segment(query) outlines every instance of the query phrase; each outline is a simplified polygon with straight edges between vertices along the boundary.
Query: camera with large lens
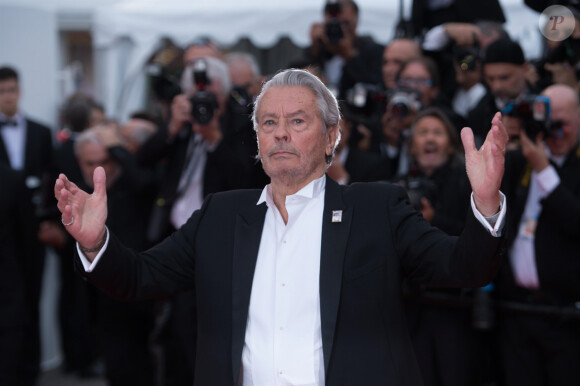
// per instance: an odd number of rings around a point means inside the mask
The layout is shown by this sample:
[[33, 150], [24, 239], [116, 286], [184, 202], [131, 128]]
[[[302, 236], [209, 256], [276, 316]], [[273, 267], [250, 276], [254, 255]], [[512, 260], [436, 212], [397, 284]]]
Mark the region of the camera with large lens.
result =
[[342, 7], [338, 0], [328, 1], [325, 7], [325, 14], [328, 14], [331, 18], [325, 25], [325, 29], [326, 35], [328, 39], [331, 43], [338, 43], [344, 36], [342, 28], [342, 24], [339, 19], [339, 17], [342, 12]]
[[545, 137], [555, 136], [559, 136], [562, 126], [562, 121], [552, 121], [550, 115], [550, 103], [549, 98], [539, 95], [528, 95], [514, 101], [509, 102], [501, 113], [507, 116], [520, 118], [526, 134], [530, 139], [534, 140], [539, 133], [543, 133]]
[[193, 77], [197, 90], [195, 94], [190, 99], [192, 107], [192, 116], [195, 122], [202, 124], [207, 124], [212, 120], [215, 111], [218, 107], [216, 96], [212, 93], [205, 90], [210, 83], [210, 80], [207, 75], [207, 65], [206, 61], [202, 59], [197, 59], [193, 65]]
[[168, 69], [157, 63], [152, 63], [147, 66], [147, 73], [149, 77], [153, 93], [158, 100], [166, 102], [171, 102], [173, 98], [181, 93], [181, 88], [179, 84], [179, 81], [175, 75], [171, 73]]
[[398, 87], [388, 91], [387, 94], [387, 99], [386, 110], [390, 112], [393, 117], [400, 118], [404, 118], [417, 111], [421, 108], [421, 104], [420, 99], [421, 95], [420, 91], [411, 88], [403, 87]]
[[495, 316], [494, 301], [492, 294], [494, 287], [493, 282], [487, 286], [475, 289], [473, 293], [472, 323], [474, 328], [480, 330], [488, 330], [494, 327], [495, 323]]
[[356, 83], [351, 89], [347, 90], [345, 100], [348, 107], [354, 114], [364, 116], [370, 116], [377, 112], [379, 108], [385, 104], [386, 99], [386, 95], [376, 84]]
[[477, 63], [481, 61], [481, 56], [480, 51], [478, 46], [472, 46], [468, 47], [459, 47], [454, 50], [454, 58], [458, 65], [461, 71], [465, 72], [470, 71], [476, 70]]
[[402, 87], [398, 87], [386, 92], [382, 90], [379, 86], [372, 84], [358, 83], [346, 92], [346, 103], [352, 113], [362, 117], [369, 117], [376, 113], [382, 114], [388, 110], [394, 118], [404, 118], [417, 111], [421, 108], [420, 98], [421, 92], [412, 88]]
[[424, 198], [428, 199], [432, 206], [435, 205], [437, 198], [437, 187], [435, 182], [421, 174], [415, 169], [411, 169], [407, 175], [400, 180], [394, 182], [394, 184], [401, 186], [406, 190], [410, 204], [418, 211], [422, 211], [422, 205], [421, 200]]

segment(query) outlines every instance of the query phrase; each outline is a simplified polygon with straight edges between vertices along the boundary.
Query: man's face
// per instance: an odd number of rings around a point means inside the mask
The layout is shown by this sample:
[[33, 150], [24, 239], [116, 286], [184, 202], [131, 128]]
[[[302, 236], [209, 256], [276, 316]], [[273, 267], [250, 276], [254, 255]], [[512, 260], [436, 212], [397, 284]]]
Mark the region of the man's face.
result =
[[252, 84], [254, 80], [254, 74], [250, 66], [246, 63], [240, 60], [233, 62], [228, 64], [228, 68], [231, 81], [234, 86], [242, 87], [248, 89]]
[[325, 134], [323, 123], [319, 112], [315, 95], [309, 88], [298, 86], [271, 87], [262, 97], [257, 114], [259, 155], [266, 173], [274, 183], [297, 186], [304, 186], [311, 181], [322, 176], [326, 169], [325, 155], [331, 155], [338, 133], [338, 126], [329, 127]]
[[409, 87], [421, 92], [421, 102], [423, 106], [430, 106], [438, 93], [437, 87], [433, 86], [433, 80], [429, 72], [421, 62], [412, 62], [407, 65], [400, 75], [399, 81], [401, 86]]
[[188, 47], [183, 56], [183, 61], [185, 66], [191, 65], [196, 59], [207, 57], [212, 57], [220, 59], [221, 56], [219, 52], [215, 47], [204, 45], [195, 45]]
[[101, 166], [104, 168], [107, 178], [107, 185], [110, 186], [109, 181], [112, 181], [116, 170], [116, 164], [105, 147], [99, 143], [88, 141], [81, 146], [77, 159], [82, 172], [85, 183], [90, 187], [93, 187], [93, 173], [96, 167]]
[[382, 70], [383, 82], [388, 89], [391, 89], [397, 86], [397, 74], [404, 63], [408, 60], [417, 56], [417, 52], [415, 44], [411, 41], [403, 40], [394, 40], [386, 47], [383, 53], [382, 64]]
[[453, 151], [449, 135], [443, 123], [437, 117], [427, 116], [417, 121], [412, 132], [411, 147], [411, 153], [417, 162], [419, 168], [428, 175], [446, 163]]
[[552, 155], [559, 156], [563, 156], [569, 153], [576, 144], [578, 140], [579, 127], [580, 123], [580, 111], [570, 99], [560, 95], [550, 96], [551, 110], [551, 117], [552, 121], [561, 121], [563, 125], [560, 133], [562, 134], [545, 138], [545, 142]]
[[20, 91], [18, 83], [16, 79], [8, 79], [0, 81], [0, 111], [7, 116], [11, 117], [17, 113], [18, 109], [18, 103], [20, 96]]
[[454, 62], [455, 76], [457, 84], [464, 90], [468, 90], [475, 85], [481, 81], [481, 67], [480, 63], [476, 63], [474, 70], [462, 70], [459, 65], [459, 63], [455, 60]]
[[484, 79], [494, 96], [504, 101], [514, 99], [525, 91], [526, 86], [524, 74], [525, 74], [524, 67], [525, 66], [508, 63], [489, 63], [484, 65]]
[[156, 129], [155, 125], [151, 122], [143, 119], [135, 118], [131, 118], [124, 125], [120, 127], [119, 133], [122, 138], [124, 142], [125, 147], [133, 154], [137, 152], [141, 144], [137, 139], [140, 135], [140, 133], [147, 133], [147, 135], [152, 135]]
[[[344, 32], [350, 34], [351, 36], [355, 36], [358, 22], [358, 17], [352, 6], [343, 3], [341, 12], [337, 18], [341, 23], [343, 27]], [[325, 22], [329, 22], [333, 17], [328, 13], [323, 14], [325, 18]]]

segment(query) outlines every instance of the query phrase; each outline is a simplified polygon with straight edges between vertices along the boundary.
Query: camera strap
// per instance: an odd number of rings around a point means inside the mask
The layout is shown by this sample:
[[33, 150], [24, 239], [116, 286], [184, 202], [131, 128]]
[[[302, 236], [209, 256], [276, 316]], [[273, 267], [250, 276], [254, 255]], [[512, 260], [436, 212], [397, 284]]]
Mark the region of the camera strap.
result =
[[205, 152], [203, 137], [197, 133], [190, 136], [186, 155], [182, 172], [176, 193], [176, 198], [181, 197], [185, 192], [189, 186], [196, 172], [196, 168]]

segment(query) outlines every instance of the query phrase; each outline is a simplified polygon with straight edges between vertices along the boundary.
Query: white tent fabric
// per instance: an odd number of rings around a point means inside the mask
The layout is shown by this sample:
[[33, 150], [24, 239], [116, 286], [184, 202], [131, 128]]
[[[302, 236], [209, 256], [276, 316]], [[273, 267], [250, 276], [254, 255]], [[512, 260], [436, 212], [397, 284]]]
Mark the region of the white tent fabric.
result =
[[[209, 36], [225, 46], [233, 44], [243, 37], [249, 38], [256, 46], [267, 47], [275, 44], [279, 38], [286, 36], [299, 46], [309, 45], [309, 31], [312, 23], [321, 19], [324, 0], [253, 1], [227, 0], [166, 0], [161, 2], [152, 0], [133, 0], [128, 2], [121, 2], [113, 6], [97, 8], [94, 14], [93, 37], [98, 49], [101, 87], [100, 94], [109, 113], [117, 118], [124, 119], [130, 112], [142, 106], [145, 83], [143, 66], [147, 58], [152, 54], [163, 37], [170, 37], [176, 44], [184, 45], [199, 36]], [[385, 44], [392, 38], [399, 13], [399, 0], [358, 0], [360, 11], [358, 30], [360, 34], [370, 35], [378, 42]], [[503, 0], [502, 4], [508, 20], [506, 26], [512, 37], [521, 41], [525, 51], [532, 57], [539, 55], [539, 34], [537, 30], [537, 14], [514, 0]], [[405, 15], [409, 15], [411, 0], [405, 2]]]
[[[320, 19], [324, 0], [108, 0], [0, 0], [0, 8], [7, 4], [34, 9], [41, 8], [58, 15], [78, 13], [88, 15], [96, 49], [96, 97], [104, 103], [108, 115], [123, 121], [131, 111], [144, 107], [145, 76], [144, 65], [147, 59], [155, 50], [163, 37], [168, 37], [178, 44], [183, 45], [200, 36], [208, 36], [227, 46], [247, 36], [256, 46], [264, 48], [273, 45], [283, 36], [290, 38], [296, 45], [305, 46], [309, 43], [309, 30], [312, 23]], [[376, 41], [385, 44], [392, 38], [399, 11], [399, 0], [356, 0], [360, 7], [359, 33], [372, 36]], [[537, 28], [538, 14], [525, 7], [520, 0], [500, 0], [507, 18], [506, 27], [511, 36], [521, 43], [528, 59], [539, 56], [541, 37]], [[410, 12], [411, 0], [404, 0], [406, 17]]]
[[[323, 1], [301, 0], [260, 2], [229, 0], [184, 2], [177, 0], [160, 2], [140, 1], [119, 4], [115, 6], [97, 9], [94, 23], [95, 41], [97, 45], [108, 45], [119, 36], [127, 36], [133, 39], [148, 39], [169, 35], [177, 40], [188, 41], [197, 35], [207, 35], [225, 45], [232, 44], [241, 37], [247, 37], [257, 46], [264, 47], [272, 45], [282, 36], [287, 36], [298, 45], [307, 45], [309, 41], [309, 30], [312, 23], [321, 19]], [[360, 14], [360, 32], [370, 34], [379, 41], [388, 42], [398, 11], [398, 2], [379, 0], [359, 0]]]
[[[309, 32], [311, 24], [321, 19], [323, 1], [304, 0], [257, 2], [232, 0], [183, 2], [174, 0], [161, 2], [135, 1], [97, 9], [94, 18], [93, 36], [101, 61], [103, 88], [101, 92], [107, 111], [118, 118], [123, 119], [142, 104], [145, 76], [142, 68], [146, 60], [154, 51], [162, 38], [169, 37], [177, 44], [184, 45], [200, 36], [208, 36], [225, 46], [233, 44], [243, 37], [249, 38], [256, 46], [264, 48], [273, 45], [282, 37], [289, 37], [296, 45], [303, 46], [309, 45]], [[373, 36], [378, 41], [385, 43], [391, 38], [399, 7], [383, 0], [360, 0], [359, 32]], [[119, 44], [121, 38], [128, 38], [129, 42]]]

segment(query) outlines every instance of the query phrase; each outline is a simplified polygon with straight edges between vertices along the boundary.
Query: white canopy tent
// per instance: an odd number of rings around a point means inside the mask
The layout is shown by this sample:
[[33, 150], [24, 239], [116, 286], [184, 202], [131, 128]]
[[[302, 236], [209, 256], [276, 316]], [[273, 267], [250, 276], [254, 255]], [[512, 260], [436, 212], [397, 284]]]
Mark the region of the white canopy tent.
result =
[[[109, 116], [123, 120], [132, 111], [143, 107], [145, 91], [145, 62], [158, 47], [163, 38], [169, 38], [177, 44], [183, 45], [200, 36], [208, 36], [225, 46], [233, 44], [245, 36], [256, 46], [263, 48], [272, 46], [282, 37], [287, 37], [298, 46], [309, 45], [309, 30], [312, 23], [321, 19], [324, 0], [296, 0], [284, 1], [244, 0], [163, 0], [0, 0], [0, 18], [5, 9], [26, 9], [45, 12], [47, 16], [55, 19], [57, 28], [83, 14], [85, 27], [91, 30], [95, 49], [96, 97], [103, 102]], [[359, 33], [372, 36], [378, 42], [386, 44], [392, 37], [399, 14], [399, 0], [357, 0], [360, 7]], [[537, 27], [538, 15], [524, 6], [520, 0], [501, 0], [507, 20], [506, 26], [512, 37], [521, 42], [528, 57], [538, 56], [540, 39]], [[37, 39], [40, 47], [47, 32], [40, 29], [37, 33]], [[404, 0], [405, 15], [409, 15], [412, 0]], [[13, 20], [12, 28], [30, 29]], [[55, 52], [54, 63], [58, 63], [58, 54]], [[3, 38], [10, 44], [10, 38]]]
[[[178, 45], [184, 45], [200, 36], [208, 36], [225, 46], [232, 45], [245, 36], [255, 45], [262, 48], [273, 46], [282, 37], [287, 37], [298, 46], [309, 45], [309, 32], [311, 24], [321, 19], [323, 1], [304, 0], [260, 2], [227, 0], [215, 1], [198, 1], [186, 4], [176, 0], [167, 2], [136, 1], [96, 10], [93, 31], [98, 52], [99, 68], [105, 71], [101, 77], [104, 81], [101, 91], [108, 111], [122, 118], [141, 105], [145, 82], [143, 67], [145, 62], [157, 48], [162, 38], [168, 37]], [[382, 0], [360, 0], [359, 32], [373, 36], [378, 41], [385, 43], [390, 39], [398, 14], [398, 7]]]

